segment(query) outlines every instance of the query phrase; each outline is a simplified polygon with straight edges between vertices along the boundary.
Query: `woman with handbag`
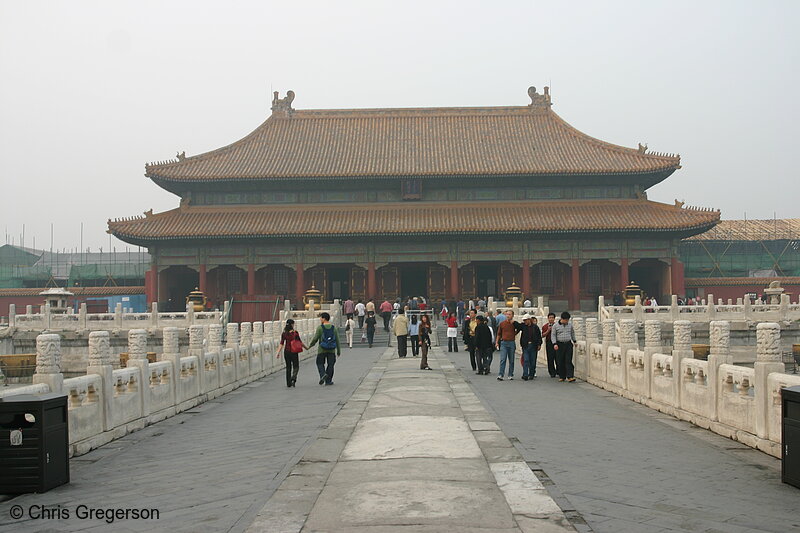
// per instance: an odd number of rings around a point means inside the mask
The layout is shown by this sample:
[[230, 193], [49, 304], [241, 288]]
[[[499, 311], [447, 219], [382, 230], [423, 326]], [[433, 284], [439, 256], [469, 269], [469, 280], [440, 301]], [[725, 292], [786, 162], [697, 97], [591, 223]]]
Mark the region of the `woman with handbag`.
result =
[[431, 370], [427, 362], [427, 358], [428, 350], [431, 346], [430, 339], [430, 335], [432, 331], [432, 325], [429, 317], [427, 314], [423, 314], [420, 319], [418, 330], [418, 336], [419, 348], [421, 352], [421, 358], [420, 369], [425, 370]]
[[299, 355], [303, 350], [305, 346], [302, 341], [299, 334], [294, 328], [294, 319], [288, 319], [282, 333], [276, 356], [279, 359], [282, 346], [286, 365], [286, 377], [287, 387], [294, 387], [296, 383], [299, 367]]
[[352, 350], [353, 344], [353, 335], [355, 327], [355, 321], [352, 317], [348, 317], [346, 321], [345, 326], [346, 340], [348, 345]]

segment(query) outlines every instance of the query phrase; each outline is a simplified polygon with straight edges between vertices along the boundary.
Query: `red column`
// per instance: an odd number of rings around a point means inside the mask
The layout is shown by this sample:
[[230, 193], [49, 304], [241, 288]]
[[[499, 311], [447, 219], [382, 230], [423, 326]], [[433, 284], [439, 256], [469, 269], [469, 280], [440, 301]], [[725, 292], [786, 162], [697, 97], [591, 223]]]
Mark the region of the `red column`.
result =
[[578, 259], [572, 259], [571, 276], [571, 280], [569, 304], [570, 308], [575, 311], [580, 311], [580, 277], [579, 273], [580, 265]]
[[205, 294], [203, 295], [209, 296], [206, 294], [207, 288], [207, 279], [206, 264], [199, 264], [199, 284], [198, 289]]
[[374, 262], [369, 262], [367, 272], [367, 298], [377, 298], [377, 294], [376, 273], [375, 266]]
[[524, 259], [522, 263], [522, 285], [523, 297], [529, 299], [531, 298], [531, 289], [530, 268], [529, 259]]
[[682, 298], [685, 294], [684, 266], [677, 257], [672, 257], [671, 262], [671, 280], [672, 294], [677, 295]]
[[251, 262], [248, 266], [247, 288], [247, 292], [248, 296], [256, 294], [255, 272], [255, 266]]
[[459, 298], [460, 291], [459, 282], [459, 278], [458, 265], [457, 261], [451, 261], [450, 274], [451, 296], [456, 302]]
[[159, 302], [159, 278], [158, 267], [156, 263], [151, 266], [151, 281], [152, 293], [151, 302]]
[[302, 304], [305, 292], [304, 269], [302, 262], [296, 265], [296, 301], [295, 303], [298, 309], [302, 308]]
[[624, 290], [629, 283], [629, 261], [627, 257], [621, 259], [620, 274], [620, 280], [621, 284], [620, 291]]
[[158, 280], [157, 265], [152, 265], [150, 270], [145, 272], [145, 281], [146, 297], [148, 305], [158, 300]]

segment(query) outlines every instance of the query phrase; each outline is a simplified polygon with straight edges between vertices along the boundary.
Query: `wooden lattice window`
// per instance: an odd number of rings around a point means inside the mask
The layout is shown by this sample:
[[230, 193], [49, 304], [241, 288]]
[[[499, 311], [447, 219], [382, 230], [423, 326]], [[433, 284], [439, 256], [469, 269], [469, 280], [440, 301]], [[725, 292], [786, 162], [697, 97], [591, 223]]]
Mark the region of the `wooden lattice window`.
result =
[[420, 180], [402, 180], [402, 200], [420, 200], [422, 197], [422, 184]]
[[538, 279], [540, 291], [544, 294], [553, 294], [555, 286], [554, 279], [554, 269], [552, 264], [540, 264], [538, 269], [539, 279]]

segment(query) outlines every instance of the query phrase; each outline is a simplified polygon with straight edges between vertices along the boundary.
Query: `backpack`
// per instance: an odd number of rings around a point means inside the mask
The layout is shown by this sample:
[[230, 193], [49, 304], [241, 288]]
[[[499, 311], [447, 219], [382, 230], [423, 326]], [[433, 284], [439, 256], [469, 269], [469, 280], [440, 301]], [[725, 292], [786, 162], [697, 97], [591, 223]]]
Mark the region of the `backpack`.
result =
[[322, 329], [322, 336], [320, 342], [320, 347], [326, 350], [332, 350], [337, 347], [335, 327], [331, 325], [330, 327], [320, 326]]

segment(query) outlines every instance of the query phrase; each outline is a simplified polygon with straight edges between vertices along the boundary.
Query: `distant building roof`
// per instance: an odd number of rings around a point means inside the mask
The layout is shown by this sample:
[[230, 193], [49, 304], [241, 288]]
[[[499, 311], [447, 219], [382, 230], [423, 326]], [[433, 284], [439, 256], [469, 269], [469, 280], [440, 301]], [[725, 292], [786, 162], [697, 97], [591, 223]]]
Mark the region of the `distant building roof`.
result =
[[[109, 296], [122, 295], [145, 294], [145, 286], [109, 286], [107, 287], [70, 287], [68, 291], [76, 297]], [[39, 296], [42, 292], [43, 288], [0, 288], [0, 296]]]
[[302, 179], [481, 176], [578, 175], [651, 175], [644, 181], [646, 186], [659, 182], [681, 166], [678, 155], [648, 153], [646, 147], [627, 148], [593, 138], [572, 127], [550, 109], [550, 95], [529, 90], [531, 105], [514, 107], [371, 109], [295, 110], [290, 106], [294, 96], [273, 100], [273, 114], [254, 131], [239, 141], [210, 152], [146, 166], [146, 175], [168, 190], [180, 191], [174, 182], [203, 182], [227, 180]]
[[732, 277], [686, 278], [685, 283], [686, 287], [703, 287], [726, 286], [758, 286], [766, 288], [773, 281], [780, 281], [782, 285], [800, 285], [800, 277], [788, 277], [774, 276], [772, 277]]
[[800, 219], [767, 219], [763, 220], [721, 220], [716, 226], [705, 232], [686, 239], [692, 241], [756, 241], [779, 240], [800, 240]]
[[271, 206], [203, 207], [187, 206], [148, 216], [109, 222], [109, 229], [120, 239], [137, 244], [163, 240], [217, 238], [301, 237], [408, 235], [516, 234], [592, 233], [629, 231], [644, 232], [682, 232], [689, 234], [709, 228], [719, 220], [719, 211], [686, 208], [644, 200], [594, 201], [466, 202], [457, 203], [433, 202], [418, 202], [371, 204], [320, 204]]

